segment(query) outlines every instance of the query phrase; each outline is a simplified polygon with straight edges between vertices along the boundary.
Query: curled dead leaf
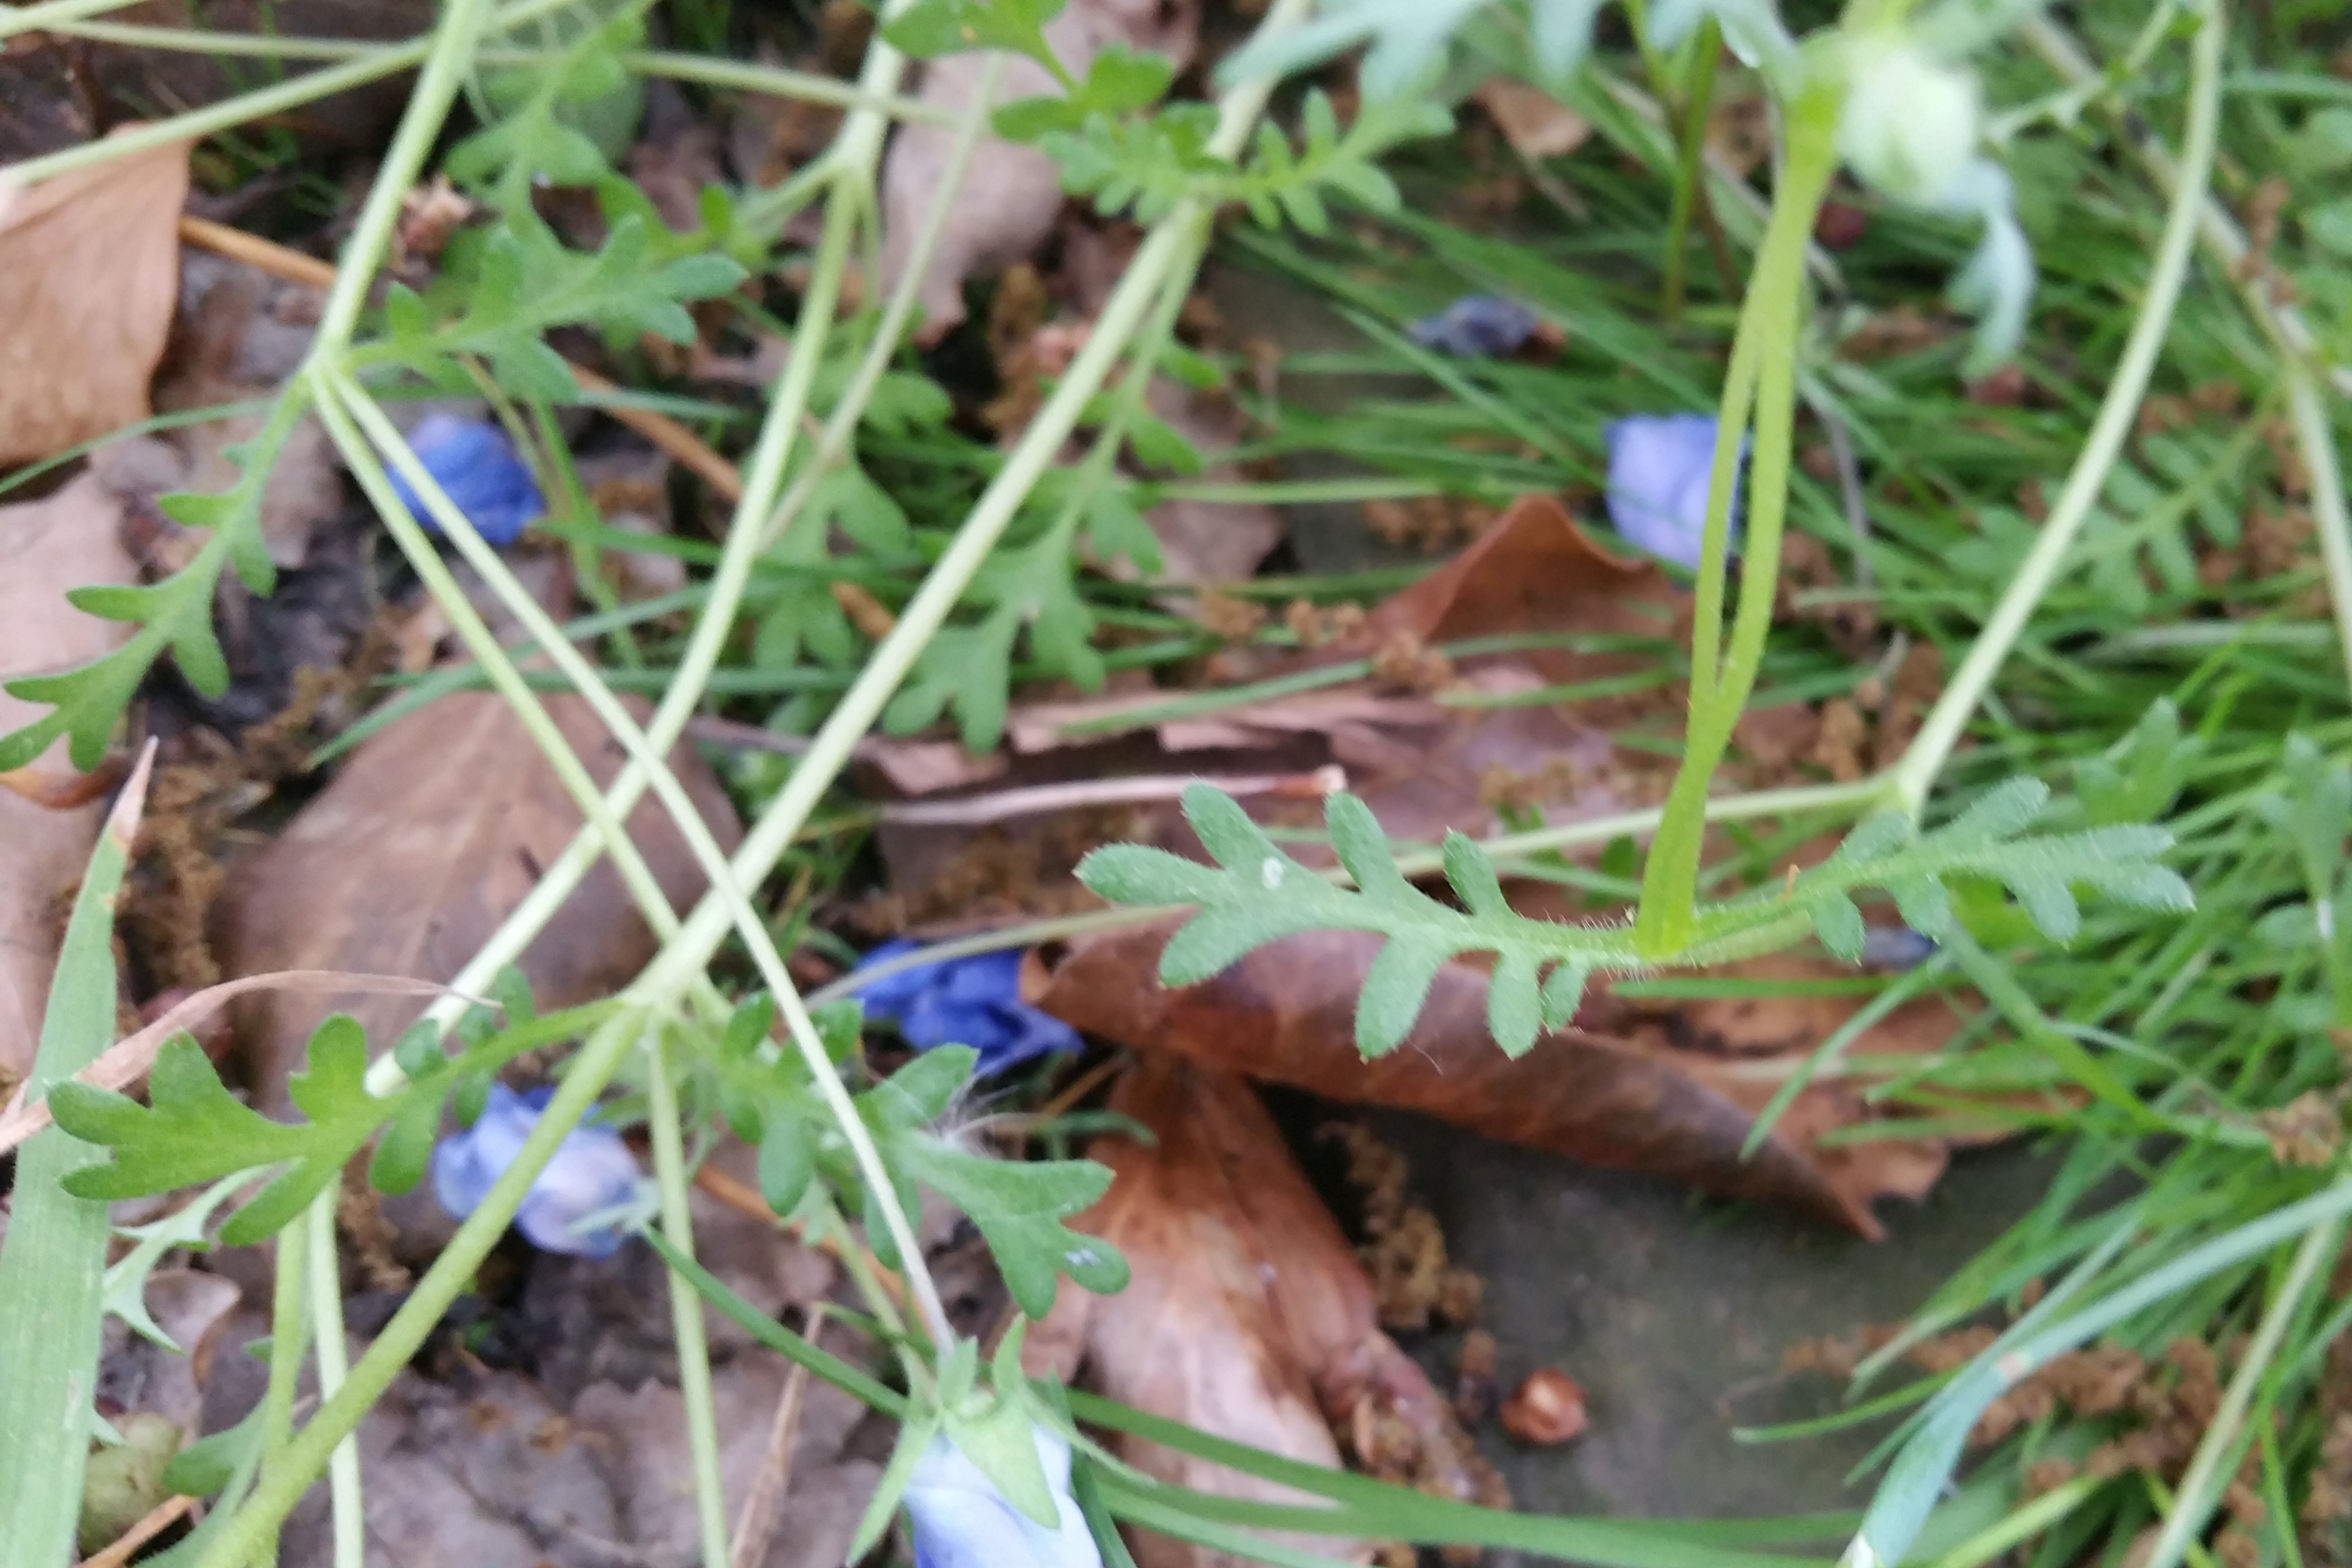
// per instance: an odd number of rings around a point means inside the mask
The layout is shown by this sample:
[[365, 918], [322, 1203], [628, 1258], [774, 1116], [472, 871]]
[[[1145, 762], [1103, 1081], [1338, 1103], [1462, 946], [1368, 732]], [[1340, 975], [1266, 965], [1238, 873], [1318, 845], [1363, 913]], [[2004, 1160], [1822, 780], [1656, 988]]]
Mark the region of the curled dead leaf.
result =
[[[1051, 235], [1064, 202], [1058, 168], [1043, 151], [982, 135], [956, 186], [944, 228], [922, 274], [918, 294], [924, 320], [917, 340], [930, 343], [966, 318], [961, 284], [970, 277], [992, 273], [1031, 256]], [[1075, 0], [1044, 26], [1045, 39], [1066, 68], [1083, 79], [1094, 58], [1111, 43], [1167, 57], [1181, 70], [1197, 45], [1198, 0]], [[956, 135], [950, 125], [917, 124], [901, 128], [892, 143], [883, 169], [881, 196], [885, 238], [881, 270], [887, 285], [905, 273], [915, 242], [952, 159]], [[977, 51], [946, 56], [926, 65], [919, 96], [925, 102], [960, 114], [978, 100], [994, 71], [999, 71], [993, 99], [998, 105], [1027, 97], [1058, 95], [1061, 88], [1041, 65], [1024, 57]]]
[[[1947, 1151], [1936, 1141], [1897, 1139], [1823, 1148], [1819, 1134], [1874, 1115], [1858, 1092], [1841, 1081], [1812, 1085], [1800, 1095], [1751, 1160], [1740, 1154], [1753, 1120], [1791, 1066], [1853, 1012], [1855, 998], [1814, 995], [1632, 1004], [1596, 984], [1572, 1027], [1545, 1034], [1524, 1058], [1506, 1058], [1487, 1033], [1486, 976], [1465, 963], [1442, 967], [1416, 1026], [1398, 1049], [1367, 1062], [1353, 1045], [1356, 1001], [1384, 938], [1366, 932], [1318, 931], [1261, 947], [1212, 979], [1176, 990], [1160, 985], [1156, 965], [1174, 921], [1109, 931], [1074, 942], [1049, 973], [1034, 961], [1024, 987], [1034, 1004], [1076, 1026], [1143, 1052], [1170, 1054], [1347, 1101], [1411, 1108], [1489, 1137], [1550, 1151], [1598, 1166], [1651, 1172], [1718, 1194], [1783, 1204], [1876, 1239], [1884, 1231], [1868, 1205], [1880, 1195], [1920, 1196], [1941, 1173]], [[1959, 1022], [1944, 1000], [1928, 996], [1900, 1007], [1855, 1047], [1873, 1055], [1931, 1052]], [[1732, 968], [1749, 975], [1849, 973], [1785, 956]]]
[[[1456, 1499], [1495, 1501], [1499, 1489], [1424, 1373], [1379, 1327], [1374, 1289], [1355, 1253], [1298, 1168], [1255, 1093], [1238, 1077], [1165, 1058], [1141, 1061], [1114, 1089], [1110, 1108], [1149, 1127], [1157, 1141], [1149, 1146], [1121, 1136], [1098, 1139], [1088, 1152], [1116, 1173], [1108, 1195], [1074, 1224], [1119, 1247], [1133, 1270], [1127, 1290], [1106, 1298], [1066, 1287], [1024, 1346], [1030, 1368], [1074, 1375], [1083, 1364], [1102, 1392], [1127, 1404], [1309, 1462], [1337, 1468], [1343, 1451], [1366, 1468]], [[1123, 1446], [1127, 1460], [1160, 1478], [1227, 1497], [1303, 1501], [1286, 1489], [1138, 1441]], [[1143, 1568], [1222, 1568], [1232, 1559], [1148, 1535], [1135, 1548]], [[1333, 1543], [1319, 1540], [1297, 1545], [1328, 1554]]]
[[[121, 507], [87, 475], [41, 500], [0, 508], [0, 681], [52, 671], [98, 658], [118, 645], [128, 627], [74, 609], [65, 596], [74, 587], [133, 582], [137, 569], [117, 540]], [[95, 840], [102, 809], [96, 797], [61, 810], [13, 791], [0, 794], [0, 1088], [29, 1072], [62, 924], [60, 899], [80, 875]], [[25, 772], [66, 795], [79, 793], [65, 765], [62, 739]], [[0, 692], [0, 735], [44, 716], [47, 708]]]
[[187, 193], [189, 142], [169, 143], [60, 175], [28, 189], [0, 178], [0, 466], [43, 458], [148, 416], [149, 383], [169, 335], [178, 292], [177, 219]]

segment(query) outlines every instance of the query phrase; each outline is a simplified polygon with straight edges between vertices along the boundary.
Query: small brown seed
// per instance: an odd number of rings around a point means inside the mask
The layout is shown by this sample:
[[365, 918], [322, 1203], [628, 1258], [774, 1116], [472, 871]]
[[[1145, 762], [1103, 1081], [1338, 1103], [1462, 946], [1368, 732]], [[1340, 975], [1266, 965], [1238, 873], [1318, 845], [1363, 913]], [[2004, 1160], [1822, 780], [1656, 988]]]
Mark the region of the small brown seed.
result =
[[1576, 1382], [1556, 1369], [1543, 1368], [1530, 1374], [1501, 1409], [1501, 1424], [1517, 1440], [1532, 1445], [1554, 1446], [1569, 1442], [1583, 1434], [1589, 1425], [1582, 1389]]

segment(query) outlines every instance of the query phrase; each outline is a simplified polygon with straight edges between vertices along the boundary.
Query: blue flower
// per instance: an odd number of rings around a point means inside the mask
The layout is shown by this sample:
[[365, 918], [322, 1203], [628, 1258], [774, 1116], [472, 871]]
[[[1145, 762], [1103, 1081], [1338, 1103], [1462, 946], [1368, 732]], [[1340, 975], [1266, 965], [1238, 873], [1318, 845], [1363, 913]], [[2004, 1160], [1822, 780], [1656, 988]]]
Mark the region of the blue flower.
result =
[[[513, 1221], [526, 1238], [540, 1249], [604, 1258], [619, 1249], [626, 1227], [613, 1212], [636, 1201], [645, 1184], [639, 1167], [618, 1131], [587, 1124], [569, 1132], [531, 1185]], [[485, 1107], [470, 1129], [443, 1141], [434, 1152], [432, 1170], [435, 1195], [445, 1210], [460, 1220], [471, 1215], [516, 1158], [551, 1095], [544, 1087], [521, 1094], [493, 1082]], [[604, 1223], [582, 1230], [581, 1221], [602, 1215]]]
[[[1712, 415], [1629, 416], [1606, 426], [1609, 468], [1605, 500], [1612, 525], [1628, 542], [1662, 558], [1695, 570], [1700, 560], [1717, 424]], [[1736, 490], [1729, 520], [1734, 541], [1739, 518]]]
[[1443, 310], [1411, 322], [1407, 332], [1414, 342], [1459, 358], [1503, 357], [1517, 353], [1539, 329], [1540, 320], [1530, 309], [1509, 299], [1473, 295], [1456, 300]]
[[912, 1528], [916, 1568], [1101, 1568], [1100, 1552], [1070, 1490], [1071, 1453], [1061, 1435], [1033, 1426], [1037, 1453], [1057, 1510], [1058, 1529], [1050, 1530], [1020, 1512], [945, 1434], [935, 1437], [916, 1466], [903, 1499]]
[[[1020, 951], [1004, 950], [919, 965], [868, 983], [856, 992], [871, 1016], [894, 1022], [906, 1040], [919, 1051], [947, 1044], [969, 1045], [980, 1053], [977, 1072], [985, 1076], [1046, 1052], [1074, 1052], [1082, 1048], [1081, 1037], [1067, 1025], [1020, 1001], [1019, 994]], [[901, 937], [877, 946], [860, 960], [859, 970], [920, 951], [920, 944]]]
[[[407, 437], [422, 464], [487, 542], [500, 546], [511, 543], [544, 510], [541, 495], [529, 468], [519, 458], [504, 433], [493, 424], [435, 414], [420, 421]], [[440, 532], [417, 493], [397, 471], [390, 472], [393, 486], [401, 501], [428, 531]]]
[[1865, 927], [1860, 963], [1869, 966], [1905, 971], [1916, 967], [1937, 952], [1937, 942], [1906, 925], [1870, 924]]

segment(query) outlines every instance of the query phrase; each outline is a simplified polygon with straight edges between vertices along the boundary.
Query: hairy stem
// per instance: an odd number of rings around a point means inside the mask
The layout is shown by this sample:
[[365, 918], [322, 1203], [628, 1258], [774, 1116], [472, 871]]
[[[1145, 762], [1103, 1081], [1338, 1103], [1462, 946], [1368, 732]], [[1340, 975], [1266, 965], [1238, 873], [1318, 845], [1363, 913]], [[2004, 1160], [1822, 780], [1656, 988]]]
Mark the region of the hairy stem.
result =
[[[1687, 943], [1692, 933], [1707, 789], [1760, 667], [1776, 585], [1793, 434], [1796, 349], [1803, 306], [1804, 257], [1815, 214], [1835, 168], [1834, 132], [1839, 103], [1835, 91], [1817, 88], [1787, 107], [1787, 146], [1779, 190], [1741, 315], [1726, 377], [1695, 607], [1690, 706], [1685, 753], [1647, 861], [1635, 927], [1637, 947], [1649, 959], [1668, 959]], [[1755, 411], [1752, 502], [1740, 594], [1727, 647], [1718, 658], [1731, 510], [1751, 401]]]

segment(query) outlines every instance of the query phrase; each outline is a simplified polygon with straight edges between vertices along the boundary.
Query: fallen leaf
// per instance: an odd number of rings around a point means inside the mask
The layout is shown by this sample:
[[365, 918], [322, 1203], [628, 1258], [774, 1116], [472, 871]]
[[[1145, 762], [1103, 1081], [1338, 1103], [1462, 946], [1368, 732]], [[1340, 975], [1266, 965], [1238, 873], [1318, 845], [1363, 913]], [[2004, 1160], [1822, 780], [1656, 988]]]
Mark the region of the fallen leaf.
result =
[[[73, 609], [64, 596], [73, 587], [133, 582], [136, 569], [118, 540], [121, 507], [87, 475], [42, 500], [0, 508], [0, 681], [68, 668], [99, 657], [119, 644], [130, 628]], [[48, 810], [12, 791], [0, 791], [0, 1095], [26, 1076], [32, 1063], [61, 928], [58, 901], [79, 879], [98, 834], [104, 804], [96, 800], [67, 810]], [[0, 692], [0, 735], [45, 715], [47, 708]], [[63, 782], [70, 778], [62, 738], [30, 766], [34, 778]]]
[[[1052, 233], [1064, 202], [1056, 164], [1038, 149], [983, 135], [971, 155], [918, 289], [924, 320], [916, 340], [929, 345], [966, 318], [962, 284], [967, 278], [992, 273], [1031, 256]], [[1074, 0], [1043, 29], [1055, 56], [1075, 76], [1084, 79], [1095, 57], [1112, 43], [1168, 58], [1180, 71], [1195, 52], [1199, 19], [1197, 0]], [[950, 124], [913, 124], [898, 132], [884, 163], [881, 196], [885, 237], [881, 274], [889, 288], [903, 274], [951, 159], [956, 135]], [[1042, 65], [1024, 57], [969, 51], [942, 57], [927, 64], [918, 96], [923, 102], [959, 116], [977, 101], [997, 60], [1003, 62], [992, 101], [999, 104], [1034, 96], [1059, 96], [1062, 89]]]
[[1481, 85], [1472, 95], [1493, 120], [1513, 149], [1528, 159], [1565, 156], [1581, 147], [1592, 133], [1590, 122], [1549, 94], [1531, 84], [1498, 76]]
[[[1594, 543], [1556, 497], [1537, 494], [1516, 499], [1498, 521], [1444, 565], [1391, 596], [1370, 614], [1370, 629], [1375, 642], [1406, 631], [1427, 644], [1541, 631], [1663, 637], [1672, 631], [1684, 597], [1654, 563], [1620, 558]], [[1638, 668], [1643, 661], [1636, 655], [1540, 653], [1537, 660], [1552, 680], [1580, 680]]]
[[149, 381], [164, 349], [178, 299], [177, 218], [188, 190], [188, 142], [166, 144], [59, 175], [29, 189], [0, 178], [0, 299], [8, 302], [0, 322], [0, 466], [42, 458], [149, 416]]
[[[568, 846], [583, 818], [504, 700], [488, 691], [448, 695], [404, 718], [356, 748], [331, 784], [236, 875], [226, 900], [222, 954], [231, 973], [325, 968], [449, 980]], [[540, 1006], [550, 1010], [593, 999], [623, 985], [653, 953], [653, 938], [609, 861], [600, 861], [519, 962]], [[327, 1006], [290, 994], [242, 998], [236, 1018], [257, 1090], [274, 1104]], [[674, 907], [691, 901], [705, 882], [667, 814], [648, 796], [627, 821], [631, 836]], [[600, 786], [618, 773], [625, 755], [581, 699], [555, 694], [545, 700], [559, 728]], [[730, 805], [708, 768], [683, 746], [668, 760], [722, 847], [731, 847], [740, 834]], [[350, 1008], [379, 1050], [422, 1009], [413, 999], [376, 998]]]
[[[1281, 513], [1265, 503], [1176, 499], [1161, 501], [1144, 515], [1161, 549], [1162, 569], [1155, 575], [1162, 582], [1205, 586], [1246, 581], [1287, 532]], [[1150, 410], [1204, 456], [1207, 464], [1197, 477], [1200, 483], [1245, 483], [1247, 476], [1230, 463], [1217, 460], [1246, 434], [1247, 420], [1231, 400], [1156, 376], [1147, 388], [1146, 401]]]
[[[1269, 1116], [1240, 1078], [1164, 1058], [1140, 1060], [1114, 1089], [1109, 1107], [1150, 1129], [1154, 1142], [1107, 1135], [1088, 1150], [1115, 1172], [1108, 1194], [1073, 1223], [1120, 1247], [1133, 1272], [1126, 1291], [1102, 1298], [1066, 1287], [1024, 1346], [1028, 1366], [1070, 1377], [1086, 1368], [1095, 1387], [1122, 1403], [1308, 1462], [1337, 1468], [1345, 1451], [1363, 1468], [1456, 1499], [1496, 1501], [1498, 1489], [1427, 1378], [1379, 1327], [1374, 1289], [1354, 1251], [1300, 1172]], [[1286, 1503], [1303, 1500], [1291, 1489], [1139, 1441], [1127, 1441], [1121, 1457], [1157, 1478], [1221, 1495]], [[1145, 1533], [1134, 1548], [1142, 1568], [1223, 1568], [1234, 1559]], [[1335, 1543], [1320, 1539], [1291, 1543], [1328, 1555]]]
[[[1740, 1156], [1753, 1118], [1780, 1084], [1783, 1069], [1820, 1043], [1858, 1004], [1853, 997], [1802, 995], [1665, 1003], [1632, 1001], [1595, 984], [1571, 1028], [1546, 1033], [1523, 1058], [1506, 1058], [1487, 1033], [1486, 976], [1459, 962], [1441, 968], [1419, 1021], [1400, 1048], [1366, 1061], [1353, 1046], [1356, 1001], [1383, 939], [1374, 933], [1318, 931], [1262, 947], [1205, 983], [1171, 990], [1157, 980], [1159, 953], [1178, 921], [1104, 932], [1072, 943], [1050, 973], [1034, 962], [1024, 991], [1034, 1004], [1076, 1026], [1142, 1052], [1167, 1053], [1348, 1101], [1410, 1108], [1489, 1137], [1546, 1150], [1594, 1165], [1649, 1172], [1726, 1196], [1780, 1203], [1877, 1239], [1884, 1232], [1869, 1205], [1880, 1195], [1920, 1196], [1942, 1172], [1946, 1148], [1932, 1140], [1886, 1140], [1822, 1148], [1819, 1134], [1875, 1115], [1856, 1089], [1843, 1080], [1813, 1084], [1800, 1095], [1751, 1160]], [[1959, 1023], [1949, 1005], [1931, 996], [1905, 1005], [1855, 1044], [1870, 1055], [1924, 1054], [1938, 1048]], [[1783, 954], [1719, 971], [1755, 978], [1851, 974], [1843, 967]]]

